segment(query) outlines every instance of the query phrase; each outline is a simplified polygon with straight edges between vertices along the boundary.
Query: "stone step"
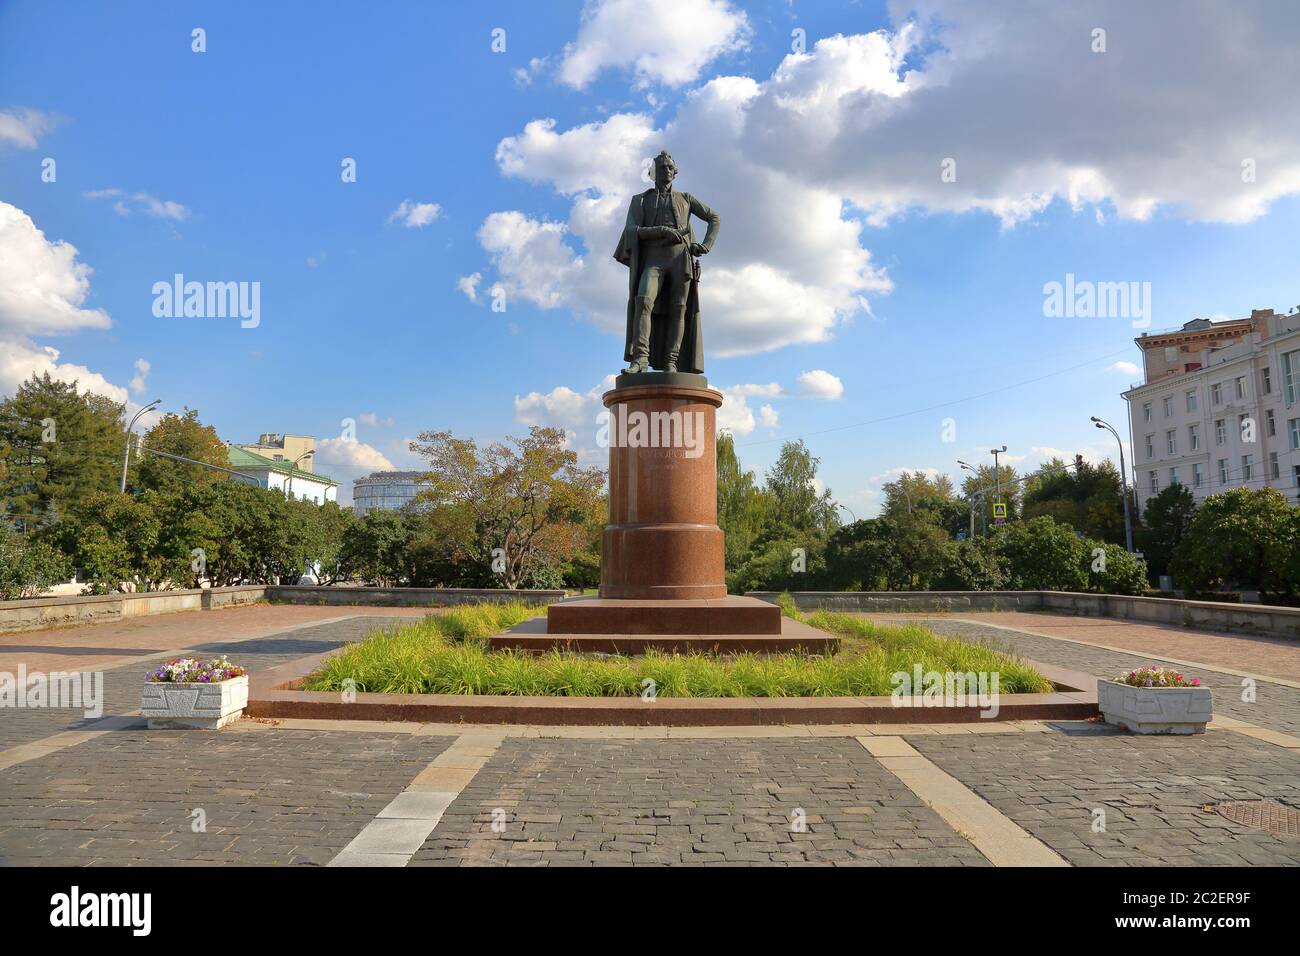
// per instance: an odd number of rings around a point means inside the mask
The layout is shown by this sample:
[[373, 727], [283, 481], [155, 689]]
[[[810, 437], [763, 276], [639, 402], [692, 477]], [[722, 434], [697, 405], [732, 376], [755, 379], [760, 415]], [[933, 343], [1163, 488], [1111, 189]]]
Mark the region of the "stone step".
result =
[[550, 634], [583, 635], [639, 635], [660, 637], [764, 635], [778, 636], [783, 634], [783, 620], [779, 606], [759, 599], [733, 595], [715, 599], [661, 600], [644, 599], [572, 598], [548, 605], [547, 629]]

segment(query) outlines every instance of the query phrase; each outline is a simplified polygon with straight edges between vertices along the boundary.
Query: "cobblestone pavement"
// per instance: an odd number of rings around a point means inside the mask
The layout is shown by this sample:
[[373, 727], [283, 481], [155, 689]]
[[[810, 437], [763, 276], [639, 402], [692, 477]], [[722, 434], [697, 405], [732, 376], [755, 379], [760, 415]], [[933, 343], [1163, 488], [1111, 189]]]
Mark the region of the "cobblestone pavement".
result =
[[[1300, 865], [1300, 838], [1276, 837], [1229, 821], [1203, 807], [1226, 800], [1270, 799], [1300, 807], [1300, 754], [1221, 730], [1197, 736], [1165, 737], [1130, 735], [1094, 726], [1080, 736], [1058, 733], [987, 735], [919, 735], [907, 739], [917, 750], [968, 786], [1006, 816], [1077, 866]], [[1092, 832], [1098, 809], [1104, 811], [1105, 832]]]
[[[919, 621], [939, 634], [982, 643], [1009, 650], [1028, 658], [1105, 677], [1110, 676], [1153, 662], [1151, 658], [1007, 630], [971, 622], [934, 618]], [[1265, 681], [1255, 681], [1255, 702], [1247, 703], [1242, 700], [1244, 678], [1231, 675], [1185, 668], [1214, 691], [1214, 712], [1295, 736], [1300, 736], [1300, 689]]]
[[[173, 652], [170, 656], [214, 656], [224, 652], [253, 672], [363, 639], [373, 629], [397, 622], [402, 619], [366, 616], [293, 630], [243, 641], [231, 640], [201, 643]], [[7, 708], [0, 711], [0, 751], [66, 730], [88, 727], [91, 723], [82, 709], [53, 708], [43, 709]], [[139, 709], [143, 676], [158, 661], [144, 662], [135, 660], [102, 671], [104, 696], [103, 717], [128, 714]]]
[[[411, 861], [411, 865], [628, 865], [731, 864], [988, 865], [977, 850], [851, 738], [628, 741], [511, 738], [473, 778]], [[504, 811], [504, 832], [493, 831], [494, 810]], [[807, 832], [794, 832], [800, 809]]]
[[[0, 864], [21, 865], [325, 864], [392, 800], [428, 762], [445, 749], [453, 738], [397, 734], [337, 733], [267, 729], [243, 732], [116, 731], [40, 759], [0, 770]], [[193, 832], [197, 809], [204, 813], [206, 831]]]

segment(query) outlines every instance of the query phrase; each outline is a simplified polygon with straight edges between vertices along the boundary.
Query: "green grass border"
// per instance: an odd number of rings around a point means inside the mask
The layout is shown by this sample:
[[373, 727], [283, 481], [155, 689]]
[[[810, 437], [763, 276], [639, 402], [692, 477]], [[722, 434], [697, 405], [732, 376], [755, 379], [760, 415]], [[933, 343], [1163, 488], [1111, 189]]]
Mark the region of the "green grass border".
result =
[[889, 696], [894, 690], [890, 675], [902, 671], [911, 674], [918, 663], [924, 672], [998, 673], [1000, 693], [1049, 693], [1054, 685], [1022, 660], [990, 647], [937, 636], [920, 625], [886, 626], [842, 613], [817, 612], [805, 617], [783, 598], [784, 613], [841, 637], [841, 651], [831, 657], [799, 652], [766, 655], [749, 653], [723, 658], [700, 653], [676, 654], [654, 651], [633, 657], [585, 655], [557, 650], [538, 655], [516, 650], [489, 651], [486, 639], [540, 613], [538, 608], [519, 603], [458, 606], [447, 612], [383, 629], [333, 656], [303, 682], [303, 690], [423, 694], [589, 697], [634, 697], [642, 694], [648, 678], [659, 697], [712, 698]]

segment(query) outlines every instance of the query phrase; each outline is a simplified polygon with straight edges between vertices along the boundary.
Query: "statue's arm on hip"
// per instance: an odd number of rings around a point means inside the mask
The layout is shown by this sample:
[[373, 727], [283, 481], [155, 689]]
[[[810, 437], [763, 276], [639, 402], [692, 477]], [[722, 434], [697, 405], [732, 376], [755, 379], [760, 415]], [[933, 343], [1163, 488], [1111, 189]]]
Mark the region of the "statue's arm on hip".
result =
[[717, 237], [720, 227], [720, 216], [714, 211], [691, 194], [690, 198], [690, 213], [708, 224], [706, 233], [702, 241], [693, 244], [690, 251], [692, 255], [699, 256], [707, 254], [711, 249]]

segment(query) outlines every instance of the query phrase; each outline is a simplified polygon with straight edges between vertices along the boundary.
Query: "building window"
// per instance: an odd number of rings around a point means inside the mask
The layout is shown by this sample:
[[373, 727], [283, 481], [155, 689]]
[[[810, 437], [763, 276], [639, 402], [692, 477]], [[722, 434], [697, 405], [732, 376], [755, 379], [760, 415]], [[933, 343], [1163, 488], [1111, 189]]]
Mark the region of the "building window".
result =
[[1167, 453], [1172, 456], [1177, 454], [1176, 437], [1176, 429], [1171, 429], [1166, 432]]
[[[1238, 415], [1238, 436], [1241, 442], [1254, 442], [1254, 421], [1244, 414]], [[1249, 433], [1246, 427], [1249, 421]]]
[[1154, 457], [1153, 443], [1154, 437], [1153, 433], [1145, 436], [1145, 444], [1146, 456], [1148, 460]]
[[1269, 452], [1269, 471], [1271, 480], [1280, 480], [1280, 466], [1279, 457], [1277, 452]]
[[1240, 400], [1246, 398], [1246, 380], [1244, 376], [1239, 376], [1234, 379], [1234, 389], [1235, 397]]
[[1149, 491], [1151, 495], [1155, 495], [1159, 492], [1158, 481], [1158, 475], [1156, 471], [1149, 471]]
[[1271, 375], [1270, 368], [1266, 366], [1261, 369], [1261, 381], [1262, 393], [1266, 395], [1272, 393], [1271, 384]]
[[1300, 418], [1288, 420], [1288, 424], [1290, 439], [1290, 447], [1294, 450], [1300, 449]]
[[1270, 437], [1276, 437], [1276, 422], [1274, 412], [1272, 409], [1266, 409], [1266, 425], [1267, 435]]
[[1198, 462], [1192, 464], [1192, 471], [1193, 487], [1197, 488], [1201, 487], [1203, 480], [1203, 472], [1201, 464]]
[[1215, 383], [1211, 385], [1212, 400], [1212, 404], [1217, 405], [1222, 403], [1222, 383]]
[[1241, 455], [1241, 462], [1242, 479], [1247, 482], [1253, 479], [1253, 455]]
[[1224, 445], [1226, 438], [1226, 431], [1225, 422], [1222, 418], [1215, 421], [1215, 437], [1217, 445]]
[[1152, 404], [1149, 402], [1143, 404], [1143, 410], [1144, 422], [1149, 423], [1152, 419]]
[[1168, 418], [1173, 415], [1173, 401], [1172, 396], [1165, 396], [1163, 399], [1163, 405], [1164, 417]]
[[1197, 410], [1197, 393], [1195, 389], [1185, 392], [1186, 411], [1193, 412]]
[[1227, 459], [1218, 459], [1218, 477], [1220, 485], [1226, 485], [1228, 480], [1227, 469]]
[[1180, 483], [1177, 467], [1170, 467], [1170, 485], [1176, 485]]
[[1189, 440], [1190, 451], [1194, 452], [1199, 449], [1199, 425], [1194, 423], [1188, 426]]
[[1284, 387], [1286, 402], [1288, 406], [1300, 401], [1300, 349], [1282, 354], [1282, 366], [1284, 378]]

